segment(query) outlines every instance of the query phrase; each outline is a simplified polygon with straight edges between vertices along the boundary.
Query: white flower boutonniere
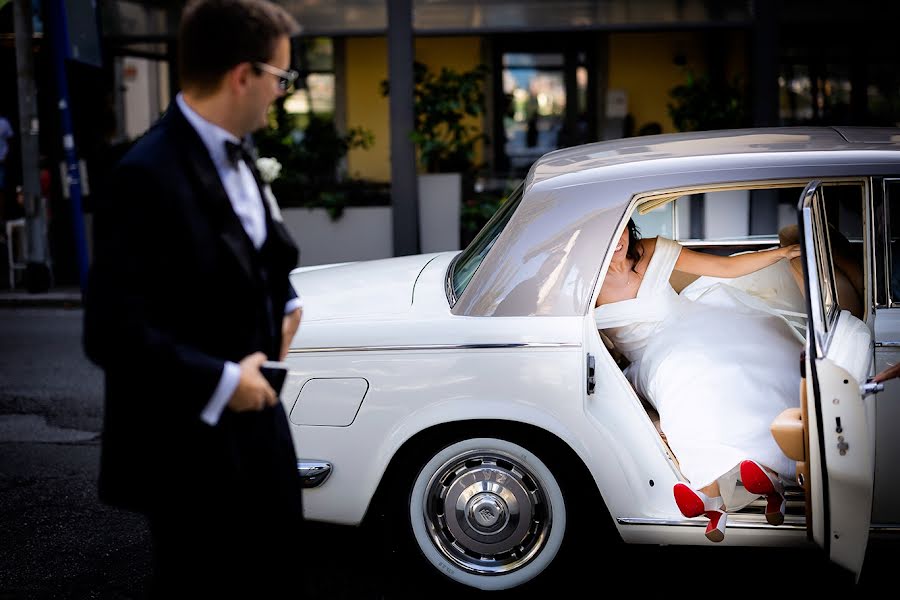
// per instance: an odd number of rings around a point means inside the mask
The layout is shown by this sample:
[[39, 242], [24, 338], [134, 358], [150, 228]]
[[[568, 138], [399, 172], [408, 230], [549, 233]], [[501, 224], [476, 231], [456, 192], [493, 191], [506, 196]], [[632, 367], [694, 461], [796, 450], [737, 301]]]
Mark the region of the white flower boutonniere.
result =
[[281, 163], [277, 159], [270, 157], [262, 157], [257, 159], [256, 165], [260, 175], [264, 183], [263, 193], [265, 201], [268, 203], [271, 215], [274, 220], [279, 222], [283, 222], [281, 212], [273, 193], [270, 184], [279, 177], [282, 167]]
[[260, 175], [265, 183], [270, 184], [279, 177], [282, 167], [281, 163], [277, 159], [270, 157], [259, 157], [256, 162], [257, 169], [259, 170]]

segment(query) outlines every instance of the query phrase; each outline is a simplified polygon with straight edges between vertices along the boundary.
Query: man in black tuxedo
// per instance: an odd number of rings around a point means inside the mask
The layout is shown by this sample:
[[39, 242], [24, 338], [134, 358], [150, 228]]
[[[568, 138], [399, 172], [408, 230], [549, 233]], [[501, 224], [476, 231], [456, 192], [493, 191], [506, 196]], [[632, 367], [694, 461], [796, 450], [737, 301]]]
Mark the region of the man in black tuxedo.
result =
[[163, 117], [123, 156], [94, 212], [94, 257], [86, 298], [84, 341], [87, 355], [105, 371], [106, 399], [99, 488], [102, 501], [146, 514], [154, 544], [154, 594], [166, 597], [201, 592], [204, 596], [279, 595], [292, 585], [291, 596], [297, 596], [299, 531], [302, 522], [301, 493], [295, 453], [284, 409], [259, 368], [263, 360], [283, 358], [300, 321], [299, 301], [287, 278], [299, 256], [269, 192], [262, 184], [246, 144], [250, 133], [266, 125], [269, 105], [288, 90], [298, 74], [289, 70], [291, 37], [300, 30], [295, 20], [280, 7], [265, 0], [200, 0], [186, 6], [179, 31], [179, 68], [182, 90]]

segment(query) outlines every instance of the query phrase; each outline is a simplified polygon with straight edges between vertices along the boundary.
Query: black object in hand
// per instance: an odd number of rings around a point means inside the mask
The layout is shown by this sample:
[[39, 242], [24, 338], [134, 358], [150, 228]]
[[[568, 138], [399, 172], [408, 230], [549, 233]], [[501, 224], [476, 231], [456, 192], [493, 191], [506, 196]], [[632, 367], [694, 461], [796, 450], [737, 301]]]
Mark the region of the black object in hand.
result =
[[288, 366], [285, 362], [267, 361], [260, 366], [260, 371], [275, 391], [277, 395], [280, 395], [283, 386], [288, 372]]

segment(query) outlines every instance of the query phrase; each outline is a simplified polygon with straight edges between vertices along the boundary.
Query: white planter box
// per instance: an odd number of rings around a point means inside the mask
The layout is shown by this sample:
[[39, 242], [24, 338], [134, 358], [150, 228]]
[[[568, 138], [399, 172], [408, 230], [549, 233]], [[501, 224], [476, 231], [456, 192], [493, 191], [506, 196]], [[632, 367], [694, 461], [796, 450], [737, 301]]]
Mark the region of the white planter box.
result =
[[422, 174], [418, 176], [419, 227], [421, 253], [427, 253], [460, 249], [460, 233], [461, 173], [441, 173], [439, 174]]
[[299, 266], [307, 266], [393, 257], [392, 215], [390, 206], [372, 207], [347, 207], [338, 221], [332, 221], [326, 210], [322, 208], [285, 208], [281, 210], [285, 223], [300, 251]]

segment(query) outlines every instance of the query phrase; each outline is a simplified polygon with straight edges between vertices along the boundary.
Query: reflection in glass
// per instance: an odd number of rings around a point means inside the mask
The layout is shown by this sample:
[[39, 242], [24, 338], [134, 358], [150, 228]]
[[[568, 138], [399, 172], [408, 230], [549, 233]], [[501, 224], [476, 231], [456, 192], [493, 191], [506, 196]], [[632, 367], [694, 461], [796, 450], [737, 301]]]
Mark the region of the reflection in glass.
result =
[[566, 96], [564, 76], [564, 56], [560, 53], [504, 53], [503, 58], [503, 90], [510, 103], [504, 118], [504, 128], [506, 137], [505, 150], [513, 170], [527, 169], [535, 160], [544, 154], [559, 147], [558, 139], [563, 123], [566, 107]]

